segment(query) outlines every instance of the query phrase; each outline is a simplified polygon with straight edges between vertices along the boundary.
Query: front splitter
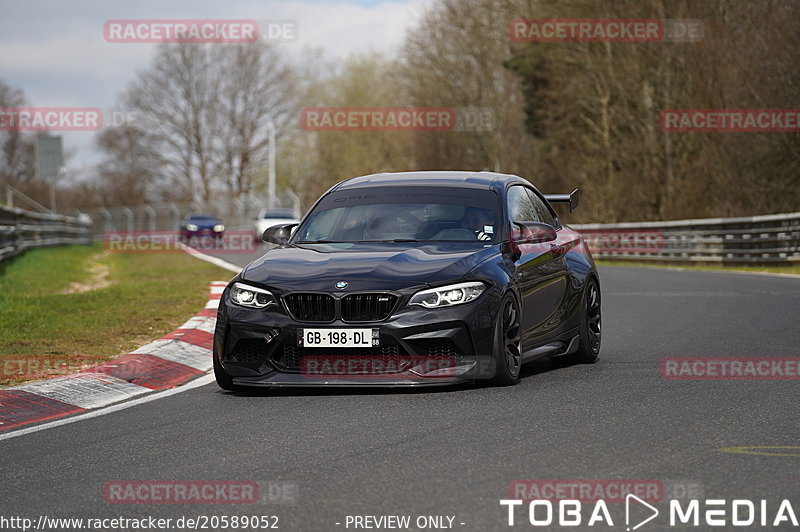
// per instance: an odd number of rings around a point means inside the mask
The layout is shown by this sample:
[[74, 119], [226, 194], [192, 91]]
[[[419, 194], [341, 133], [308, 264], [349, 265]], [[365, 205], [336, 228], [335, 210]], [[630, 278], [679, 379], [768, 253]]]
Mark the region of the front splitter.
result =
[[358, 376], [315, 376], [311, 377], [301, 374], [276, 372], [267, 376], [256, 378], [233, 378], [233, 385], [253, 387], [360, 387], [364, 388], [373, 387], [417, 387], [461, 384], [473, 380], [464, 376], [430, 377], [423, 377], [412, 374], [406, 374], [388, 377]]

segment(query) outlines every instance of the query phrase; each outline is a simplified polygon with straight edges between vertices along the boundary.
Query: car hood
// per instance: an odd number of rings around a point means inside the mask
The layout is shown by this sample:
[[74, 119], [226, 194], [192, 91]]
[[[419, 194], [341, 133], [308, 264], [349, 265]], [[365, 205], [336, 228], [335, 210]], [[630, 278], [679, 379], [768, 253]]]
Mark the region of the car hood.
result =
[[401, 246], [397, 244], [356, 244], [345, 250], [334, 250], [334, 246], [322, 245], [274, 248], [248, 266], [242, 274], [242, 279], [286, 290], [334, 291], [336, 282], [343, 281], [348, 283], [347, 292], [367, 290], [396, 290], [429, 284], [434, 284], [460, 280], [474, 267], [498, 253], [498, 246], [483, 247], [454, 243], [441, 243], [414, 247]]

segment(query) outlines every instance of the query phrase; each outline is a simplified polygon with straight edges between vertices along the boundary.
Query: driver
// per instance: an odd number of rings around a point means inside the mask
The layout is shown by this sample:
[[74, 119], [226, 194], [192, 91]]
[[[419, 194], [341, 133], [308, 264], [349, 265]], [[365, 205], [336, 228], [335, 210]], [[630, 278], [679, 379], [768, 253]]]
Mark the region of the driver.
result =
[[477, 239], [483, 241], [492, 240], [494, 232], [494, 226], [493, 217], [489, 210], [472, 207], [466, 207], [464, 213], [461, 226], [475, 233]]

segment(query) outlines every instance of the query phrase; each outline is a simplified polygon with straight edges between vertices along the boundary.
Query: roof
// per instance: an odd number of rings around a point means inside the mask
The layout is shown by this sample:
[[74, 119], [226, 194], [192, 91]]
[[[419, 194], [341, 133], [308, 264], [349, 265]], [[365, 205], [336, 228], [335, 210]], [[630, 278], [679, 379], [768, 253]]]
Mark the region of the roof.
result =
[[445, 171], [420, 171], [417, 172], [381, 173], [351, 178], [340, 183], [334, 190], [342, 190], [367, 186], [388, 186], [392, 185], [403, 186], [440, 186], [445, 187], [452, 186], [491, 189], [495, 183], [503, 183], [511, 181], [528, 182], [518, 176], [491, 172]]

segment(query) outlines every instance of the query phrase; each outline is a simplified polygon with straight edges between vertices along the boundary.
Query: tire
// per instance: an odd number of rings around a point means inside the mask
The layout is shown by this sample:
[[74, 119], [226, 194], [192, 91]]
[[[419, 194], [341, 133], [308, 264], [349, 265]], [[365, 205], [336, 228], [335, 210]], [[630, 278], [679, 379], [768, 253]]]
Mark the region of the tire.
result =
[[502, 298], [495, 324], [493, 348], [493, 358], [495, 369], [493, 384], [500, 386], [508, 386], [516, 384], [519, 380], [521, 365], [520, 313], [518, 304], [514, 296], [509, 293]]
[[552, 360], [558, 363], [566, 362], [576, 364], [590, 364], [596, 362], [599, 356], [601, 341], [601, 296], [598, 281], [592, 277], [587, 283], [582, 299], [581, 318], [578, 349], [575, 353], [561, 357], [556, 357]]
[[213, 366], [215, 378], [218, 386], [224, 390], [231, 391], [241, 391], [243, 387], [233, 384], [232, 378], [224, 369], [221, 365], [216, 356], [213, 356]]

